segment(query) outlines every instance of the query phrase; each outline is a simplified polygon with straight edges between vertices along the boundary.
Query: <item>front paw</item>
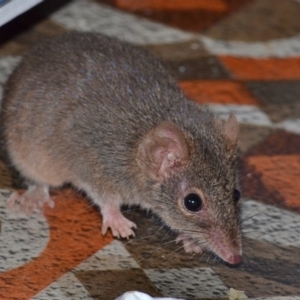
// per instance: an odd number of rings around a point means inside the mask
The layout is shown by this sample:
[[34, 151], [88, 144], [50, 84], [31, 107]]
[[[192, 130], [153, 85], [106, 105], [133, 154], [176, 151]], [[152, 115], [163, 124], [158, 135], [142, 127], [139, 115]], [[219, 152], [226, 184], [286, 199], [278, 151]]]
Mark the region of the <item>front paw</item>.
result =
[[102, 233], [104, 235], [105, 235], [109, 227], [114, 237], [121, 238], [127, 238], [127, 239], [131, 236], [135, 237], [135, 234], [132, 228], [137, 228], [136, 224], [125, 218], [121, 213], [113, 215], [103, 216]]

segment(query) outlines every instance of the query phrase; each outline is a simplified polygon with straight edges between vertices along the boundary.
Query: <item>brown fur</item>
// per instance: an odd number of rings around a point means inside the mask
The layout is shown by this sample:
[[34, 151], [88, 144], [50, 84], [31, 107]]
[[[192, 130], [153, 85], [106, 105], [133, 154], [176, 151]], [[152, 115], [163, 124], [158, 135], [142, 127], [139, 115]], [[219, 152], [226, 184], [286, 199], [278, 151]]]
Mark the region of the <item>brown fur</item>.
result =
[[[68, 183], [86, 191], [94, 203], [102, 206], [112, 200], [117, 204], [139, 204], [143, 207], [152, 209], [168, 226], [206, 248], [227, 259], [219, 248], [226, 247], [235, 255], [240, 252], [241, 245], [239, 223], [239, 211], [232, 198], [233, 191], [236, 186], [236, 151], [238, 128], [236, 120], [232, 115], [227, 122], [216, 122], [211, 113], [199, 105], [187, 99], [178, 87], [175, 81], [157, 60], [140, 48], [92, 33], [70, 33], [38, 45], [27, 54], [8, 82], [3, 102], [2, 117], [6, 146], [12, 162], [25, 178], [38, 185], [56, 187]], [[198, 213], [191, 213], [184, 209], [182, 201], [186, 194], [199, 189], [203, 195], [203, 209]]]

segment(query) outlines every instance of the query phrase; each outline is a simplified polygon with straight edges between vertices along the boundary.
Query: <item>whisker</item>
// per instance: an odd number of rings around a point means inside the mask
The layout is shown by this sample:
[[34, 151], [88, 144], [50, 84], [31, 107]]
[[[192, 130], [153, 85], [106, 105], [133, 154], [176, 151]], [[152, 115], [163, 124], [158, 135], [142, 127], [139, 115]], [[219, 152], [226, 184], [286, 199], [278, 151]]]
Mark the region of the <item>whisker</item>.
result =
[[[267, 208], [265, 209], [264, 209], [260, 211], [256, 211], [252, 210], [253, 211], [248, 212], [248, 214], [243, 216], [241, 219], [241, 222], [244, 223], [255, 217], [260, 215], [266, 212], [267, 212]], [[251, 214], [253, 215], [250, 215]]]
[[194, 251], [193, 254], [192, 252], [188, 261], [189, 264], [193, 258], [194, 258], [196, 254]]
[[153, 235], [148, 235], [146, 236], [136, 237], [133, 239], [128, 240], [125, 244], [124, 242], [124, 246], [125, 246], [131, 243], [141, 241], [151, 237]]
[[247, 230], [242, 230], [242, 233], [245, 234], [256, 233], [260, 233], [256, 230], [249, 230], [245, 231]]
[[[126, 245], [127, 245], [134, 242], [144, 240], [153, 236], [153, 234], [149, 234], [151, 235], [140, 236], [142, 237], [136, 237], [133, 239], [129, 240], [125, 243], [123, 244]], [[166, 225], [162, 225], [156, 232], [157, 233], [161, 231], [165, 226]]]
[[243, 253], [242, 259], [243, 257], [243, 262], [244, 260], [246, 265], [247, 264], [251, 266], [252, 265], [251, 258], [245, 253]]
[[152, 254], [160, 249], [164, 248], [163, 247], [176, 242], [174, 241], [176, 240], [172, 240], [172, 241], [167, 242], [157, 247], [150, 251], [146, 254], [140, 259], [136, 262], [138, 263], [152, 255]]
[[[178, 253], [180, 251], [184, 250], [184, 243], [183, 245], [178, 247], [174, 250], [169, 253], [168, 256], [172, 255], [170, 254]], [[205, 242], [204, 241], [202, 242], [197, 241], [198, 246], [199, 245], [204, 244], [205, 246]], [[187, 244], [189, 245], [194, 244], [194, 241], [192, 241]], [[198, 253], [193, 252], [193, 256], [197, 254]]]
[[[178, 245], [178, 247], [174, 250], [168, 253], [166, 257], [168, 257], [170, 259], [174, 257], [174, 254], [179, 254], [177, 253], [183, 252], [184, 254], [184, 246], [182, 245], [183, 246]], [[173, 256], [170, 255], [172, 255], [173, 253]]]

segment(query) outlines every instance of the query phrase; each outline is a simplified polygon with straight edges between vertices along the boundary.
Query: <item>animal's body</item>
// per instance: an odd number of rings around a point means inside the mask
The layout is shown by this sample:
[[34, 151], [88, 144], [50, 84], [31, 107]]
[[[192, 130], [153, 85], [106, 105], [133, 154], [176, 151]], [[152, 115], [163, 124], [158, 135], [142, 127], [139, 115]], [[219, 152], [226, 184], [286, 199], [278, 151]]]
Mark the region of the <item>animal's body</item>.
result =
[[48, 189], [68, 183], [86, 192], [91, 201], [100, 207], [103, 218], [102, 234], [110, 228], [115, 236], [127, 237], [134, 234], [132, 229], [135, 225], [120, 213], [121, 204], [137, 204], [156, 213], [169, 227], [179, 233], [178, 240], [183, 240], [186, 251], [201, 252], [204, 248], [212, 251], [229, 263], [238, 263], [241, 259], [241, 237], [239, 225], [239, 209], [234, 198], [238, 198], [236, 187], [236, 153], [238, 126], [235, 117], [231, 116], [226, 122], [217, 121], [208, 110], [188, 99], [179, 88], [176, 82], [159, 61], [142, 49], [94, 33], [69, 33], [37, 45], [26, 55], [9, 80], [5, 91], [1, 116], [5, 143], [11, 162], [28, 181], [28, 190], [22, 195], [15, 193], [11, 196], [10, 205], [19, 202], [23, 206], [32, 207], [46, 202], [53, 205]]

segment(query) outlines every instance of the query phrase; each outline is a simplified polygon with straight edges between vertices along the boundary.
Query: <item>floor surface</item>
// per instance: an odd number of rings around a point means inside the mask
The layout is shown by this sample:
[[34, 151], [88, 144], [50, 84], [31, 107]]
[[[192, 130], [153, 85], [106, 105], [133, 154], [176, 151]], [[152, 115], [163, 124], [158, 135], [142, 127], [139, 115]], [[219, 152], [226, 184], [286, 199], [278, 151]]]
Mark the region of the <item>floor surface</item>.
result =
[[0, 94], [9, 75], [27, 49], [44, 37], [54, 36], [73, 29], [84, 31], [95, 31], [140, 45], [148, 49], [160, 58], [170, 67], [182, 88], [191, 99], [200, 103], [210, 104], [213, 111], [223, 119], [232, 112], [236, 113], [241, 129], [241, 153], [240, 176], [243, 189], [244, 251], [244, 260], [240, 268], [230, 268], [201, 256], [185, 254], [153, 217], [134, 211], [128, 212], [128, 217], [136, 222], [138, 226], [136, 238], [128, 241], [114, 239], [110, 236], [102, 237], [100, 231], [101, 218], [96, 208], [92, 208], [86, 199], [69, 189], [54, 192], [55, 209], [45, 209], [45, 214], [40, 216], [29, 216], [9, 213], [5, 207], [11, 186], [18, 183], [18, 179], [9, 172], [4, 164], [0, 161], [0, 216], [1, 224], [0, 247], [0, 299], [102, 299], [111, 300], [128, 290], [139, 290], [155, 296], [169, 296], [187, 299], [226, 299], [229, 287], [244, 291], [250, 299], [300, 299], [300, 73], [300, 0], [194, 0], [178, 1], [146, 0], [142, 1], [124, 0], [107, 0], [99, 1], [77, 0], [73, 1], [47, 1], [0, 29]]

